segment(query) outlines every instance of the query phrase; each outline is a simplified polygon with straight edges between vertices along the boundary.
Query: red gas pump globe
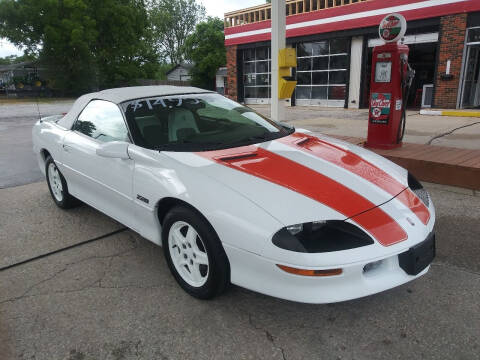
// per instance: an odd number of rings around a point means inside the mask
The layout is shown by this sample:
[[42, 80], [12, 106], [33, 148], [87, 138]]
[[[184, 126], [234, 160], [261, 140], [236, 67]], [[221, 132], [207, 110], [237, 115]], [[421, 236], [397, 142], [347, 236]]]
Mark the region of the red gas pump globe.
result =
[[386, 42], [398, 42], [404, 35], [406, 31], [407, 24], [405, 19], [402, 15], [398, 14], [389, 14], [382, 20], [379, 26], [379, 34], [380, 38]]
[[380, 37], [387, 42], [385, 45], [377, 46], [373, 49], [369, 112], [368, 134], [365, 146], [373, 148], [389, 149], [401, 146], [401, 141], [399, 137], [402, 120], [404, 101], [403, 97], [405, 84], [404, 80], [407, 75], [408, 69], [407, 63], [409, 51], [408, 46], [396, 42], [404, 36], [406, 29], [406, 22], [402, 15], [392, 14], [385, 17], [380, 24], [379, 31]]

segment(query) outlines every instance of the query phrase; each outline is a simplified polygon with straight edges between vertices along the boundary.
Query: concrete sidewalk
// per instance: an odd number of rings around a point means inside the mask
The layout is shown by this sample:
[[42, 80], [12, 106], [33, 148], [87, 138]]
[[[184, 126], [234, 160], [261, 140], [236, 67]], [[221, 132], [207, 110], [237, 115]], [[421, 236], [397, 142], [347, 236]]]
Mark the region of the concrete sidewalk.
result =
[[[420, 115], [418, 111], [407, 111], [406, 133], [403, 141], [407, 143], [426, 144], [431, 141], [431, 145], [435, 145], [468, 149], [480, 149], [480, 119], [473, 117], [430, 116]], [[330, 135], [366, 138], [368, 125], [368, 109], [354, 110], [350, 109], [313, 107], [291, 107], [286, 109], [286, 121], [299, 128], [305, 128], [314, 132], [319, 132]], [[255, 105], [250, 107], [265, 115], [270, 117], [270, 105]], [[442, 137], [434, 139], [437, 135]]]

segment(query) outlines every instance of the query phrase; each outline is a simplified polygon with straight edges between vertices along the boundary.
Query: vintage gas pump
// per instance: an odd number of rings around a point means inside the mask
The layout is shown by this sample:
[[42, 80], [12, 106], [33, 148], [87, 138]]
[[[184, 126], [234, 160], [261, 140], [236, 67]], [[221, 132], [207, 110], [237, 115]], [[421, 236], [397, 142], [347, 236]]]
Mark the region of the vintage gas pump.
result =
[[389, 149], [401, 146], [405, 128], [406, 118], [406, 103], [415, 72], [410, 67], [408, 63], [409, 49], [407, 45], [397, 43], [404, 36], [406, 29], [406, 20], [401, 14], [390, 14], [383, 19], [379, 27], [379, 34], [386, 44], [375, 47], [373, 51], [370, 96], [368, 134], [365, 146], [375, 148]]

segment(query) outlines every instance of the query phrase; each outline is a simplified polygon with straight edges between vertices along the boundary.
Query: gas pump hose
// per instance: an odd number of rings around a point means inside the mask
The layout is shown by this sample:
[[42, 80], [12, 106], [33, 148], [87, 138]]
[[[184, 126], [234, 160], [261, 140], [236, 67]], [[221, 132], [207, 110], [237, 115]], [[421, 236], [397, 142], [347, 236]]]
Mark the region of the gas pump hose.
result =
[[[402, 90], [402, 104], [401, 123], [398, 129], [397, 138], [397, 144], [402, 141], [405, 133], [406, 121], [406, 109], [411, 88], [412, 82], [408, 80], [404, 77], [404, 69], [402, 65], [401, 68]], [[408, 77], [413, 71], [412, 81], [414, 75], [414, 70], [411, 68], [409, 63], [407, 62], [408, 71], [406, 72]]]

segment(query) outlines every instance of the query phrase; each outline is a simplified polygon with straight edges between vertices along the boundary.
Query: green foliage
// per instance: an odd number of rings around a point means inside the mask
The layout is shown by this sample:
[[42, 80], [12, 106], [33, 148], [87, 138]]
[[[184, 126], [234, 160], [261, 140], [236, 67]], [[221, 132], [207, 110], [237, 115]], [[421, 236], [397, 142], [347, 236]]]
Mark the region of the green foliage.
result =
[[204, 18], [205, 14], [205, 8], [201, 5], [197, 4], [194, 0], [151, 0], [149, 4], [149, 14], [152, 34], [154, 42], [153, 43], [162, 60], [166, 60], [172, 64], [180, 64], [185, 59], [185, 41], [189, 34], [194, 31], [196, 24]]
[[160, 80], [166, 80], [167, 78], [167, 72], [176, 66], [173, 64], [166, 63], [162, 63], [158, 65], [157, 71], [154, 77], [155, 79]]
[[54, 87], [65, 93], [81, 93], [97, 88], [103, 88], [129, 84], [136, 78], [153, 76], [156, 70], [156, 57], [153, 49], [149, 44], [148, 20], [144, 0], [0, 0], [0, 35], [7, 38], [16, 45], [26, 47], [26, 54], [38, 54], [41, 61], [51, 69], [49, 76]]
[[151, 43], [150, 33], [146, 31], [149, 25], [144, 0], [104, 0], [100, 1], [94, 0], [91, 5], [96, 21], [96, 29], [99, 34], [94, 44], [93, 50], [98, 68], [99, 83], [102, 88], [128, 84], [134, 79], [140, 78], [153, 77], [156, 71], [157, 57]]
[[218, 68], [225, 65], [226, 61], [226, 50], [224, 44], [224, 32], [223, 34], [224, 25], [222, 19], [210, 17], [206, 21], [198, 24], [194, 32], [186, 39], [185, 46], [187, 58], [192, 61], [195, 65], [191, 72], [192, 78], [192, 85], [211, 90], [215, 90], [215, 76]]
[[16, 64], [24, 62], [34, 61], [38, 59], [36, 57], [32, 55], [25, 54], [21, 56], [13, 55], [12, 55], [1, 58], [0, 59], [0, 65], [5, 65]]

